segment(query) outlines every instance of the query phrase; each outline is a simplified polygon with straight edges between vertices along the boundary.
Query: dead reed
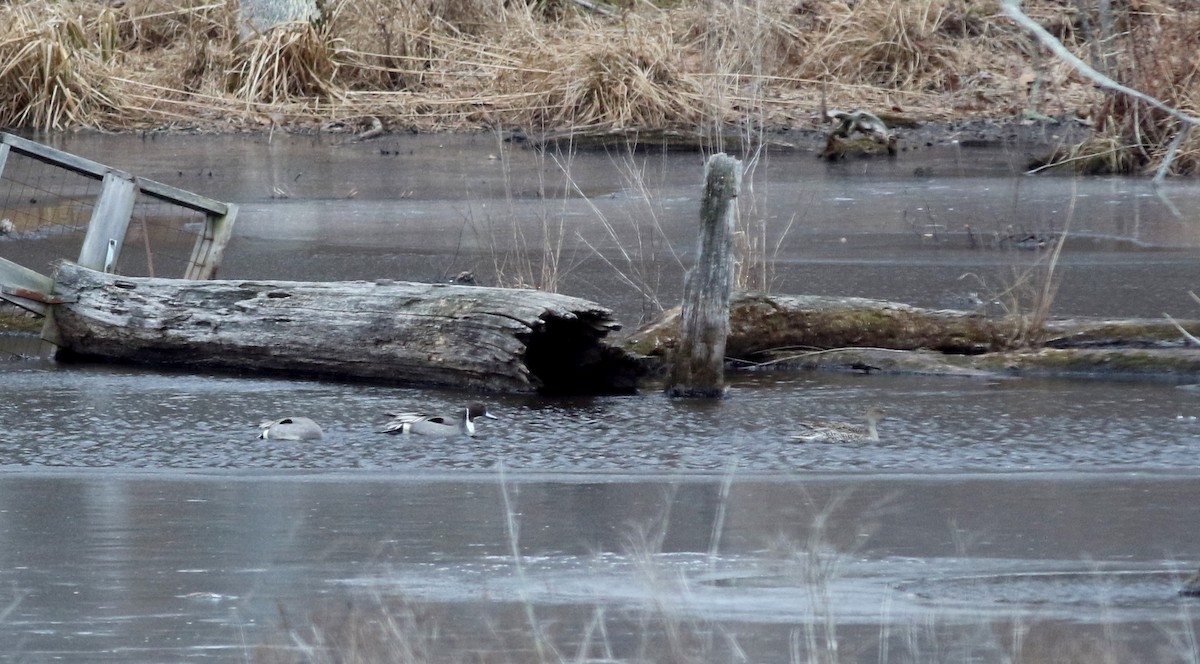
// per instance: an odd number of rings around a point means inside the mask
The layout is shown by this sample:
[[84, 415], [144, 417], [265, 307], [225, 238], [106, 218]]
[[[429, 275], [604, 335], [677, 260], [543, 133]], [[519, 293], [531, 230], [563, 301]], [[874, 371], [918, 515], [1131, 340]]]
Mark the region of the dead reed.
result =
[[[322, 3], [319, 17], [250, 31], [234, 2], [149, 0], [118, 6], [90, 1], [68, 0], [50, 5], [31, 1], [3, 7], [6, 70], [0, 88], [7, 91], [0, 114], [13, 127], [101, 126], [116, 129], [192, 126], [214, 128], [241, 127], [264, 115], [302, 130], [338, 118], [375, 116], [386, 126], [446, 130], [500, 127], [563, 131], [712, 126], [751, 119], [759, 125], [811, 126], [823, 90], [834, 107], [894, 108], [931, 120], [965, 114], [1009, 114], [1029, 57], [1017, 48], [1016, 29], [997, 18], [994, 3], [962, 0], [787, 2], [632, 4], [589, 12], [569, 2], [499, 3], [482, 0], [441, 0], [419, 3], [349, 0]], [[1053, 93], [1059, 108], [1070, 108], [1090, 100], [1087, 85], [1064, 79]], [[1057, 2], [1036, 0], [1029, 9], [1050, 16], [1062, 13]]]
[[227, 43], [232, 41], [236, 34], [236, 13], [229, 3], [219, 0], [144, 0], [140, 2], [124, 4], [114, 10], [118, 15], [117, 30], [122, 47], [127, 50], [153, 51], [167, 49], [181, 45], [191, 47], [199, 43]]
[[123, 102], [119, 91], [109, 84], [117, 45], [116, 19], [110, 10], [102, 10], [88, 15], [72, 12], [70, 7], [25, 4], [0, 6], [0, 64], [0, 124], [6, 126], [60, 129], [76, 126], [101, 126], [110, 114], [116, 115]]
[[705, 101], [698, 78], [685, 69], [668, 25], [654, 19], [630, 21], [620, 28], [591, 23], [579, 29], [551, 35], [543, 41], [533, 43], [523, 66], [499, 77], [501, 87], [524, 96], [525, 100], [521, 107], [513, 109], [513, 124], [537, 130], [552, 130], [568, 127], [576, 130], [658, 128], [700, 125], [706, 117]]
[[[1172, 107], [1194, 115], [1200, 112], [1200, 12], [1188, 0], [1147, 0], [1124, 7], [1117, 17], [1120, 30], [1113, 38], [1120, 46], [1121, 57], [1112, 58], [1110, 74], [1119, 82], [1153, 97]], [[1136, 169], [1156, 170], [1166, 155], [1168, 146], [1183, 128], [1182, 123], [1164, 112], [1125, 95], [1114, 93], [1106, 95], [1095, 111], [1103, 142], [1115, 134], [1124, 154], [1113, 164], [1115, 172], [1130, 172]], [[1171, 168], [1175, 174], [1200, 174], [1200, 132], [1192, 131], [1181, 146]]]
[[1034, 235], [1032, 245], [1022, 246], [1020, 241], [1007, 245], [1014, 252], [1009, 276], [998, 279], [998, 287], [979, 274], [970, 273], [959, 278], [972, 278], [979, 284], [988, 302], [996, 303], [1002, 311], [1004, 321], [1009, 328], [1003, 336], [1014, 349], [1040, 346], [1047, 338], [1047, 325], [1062, 279], [1061, 258], [1074, 216], [1077, 197], [1074, 186], [1061, 231], [1040, 236]]
[[239, 99], [267, 104], [292, 101], [300, 98], [313, 97], [326, 98], [335, 97], [340, 90], [333, 81], [340, 65], [339, 50], [340, 40], [332, 35], [326, 24], [307, 21], [296, 21], [275, 26], [236, 46], [232, 53], [232, 65], [226, 76], [227, 90]]

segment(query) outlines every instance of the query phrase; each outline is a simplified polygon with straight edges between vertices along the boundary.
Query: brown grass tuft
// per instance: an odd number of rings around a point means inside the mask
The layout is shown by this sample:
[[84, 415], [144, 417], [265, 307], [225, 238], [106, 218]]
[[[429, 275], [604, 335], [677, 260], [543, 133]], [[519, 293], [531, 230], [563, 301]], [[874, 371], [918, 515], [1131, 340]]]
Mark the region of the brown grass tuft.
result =
[[685, 69], [668, 26], [654, 21], [633, 20], [620, 29], [597, 25], [560, 33], [543, 42], [532, 45], [524, 66], [507, 74], [503, 85], [527, 100], [516, 114], [518, 125], [537, 130], [564, 128], [593, 130], [645, 128], [695, 127], [704, 121], [709, 113], [700, 80]]
[[307, 21], [297, 21], [278, 25], [240, 44], [232, 53], [232, 66], [227, 75], [227, 89], [242, 100], [267, 104], [293, 101], [300, 98], [335, 96], [339, 90], [334, 81], [340, 64], [339, 51], [340, 40], [331, 36], [325, 25]]
[[21, 4], [0, 6], [0, 90], [0, 124], [7, 126], [24, 126], [59, 129], [80, 125], [98, 125], [105, 115], [120, 105], [119, 94], [108, 84], [116, 43], [115, 19], [111, 11], [103, 10], [88, 17], [71, 13], [68, 7], [47, 7], [41, 3]]
[[149, 50], [169, 48], [181, 44], [189, 46], [196, 43], [227, 42], [235, 38], [237, 15], [236, 4], [222, 0], [143, 0], [124, 5], [120, 10], [123, 14], [118, 24], [119, 34], [123, 47], [130, 50]]
[[[1122, 15], [1123, 30], [1120, 41], [1124, 55], [1115, 62], [1116, 71], [1111, 72], [1118, 81], [1162, 101], [1168, 105], [1193, 115], [1200, 115], [1200, 16], [1191, 0], [1147, 1], [1134, 4], [1141, 10], [1127, 8]], [[1182, 128], [1178, 120], [1161, 111], [1119, 93], [1107, 94], [1096, 113], [1100, 129], [1115, 133], [1123, 143], [1134, 146], [1134, 162], [1139, 169], [1154, 170], [1161, 164], [1168, 146]], [[1200, 131], [1192, 131], [1181, 147], [1171, 170], [1177, 174], [1200, 174]]]

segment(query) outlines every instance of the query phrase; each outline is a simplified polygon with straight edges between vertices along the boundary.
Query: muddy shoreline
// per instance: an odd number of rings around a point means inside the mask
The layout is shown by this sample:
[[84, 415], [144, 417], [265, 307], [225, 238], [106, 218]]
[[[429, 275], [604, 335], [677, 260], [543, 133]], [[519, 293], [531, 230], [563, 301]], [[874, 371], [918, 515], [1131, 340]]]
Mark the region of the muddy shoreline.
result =
[[[973, 117], [927, 121], [914, 117], [888, 128], [898, 137], [900, 152], [912, 151], [930, 147], [954, 145], [971, 148], [1022, 147], [1037, 149], [1079, 144], [1094, 134], [1092, 127], [1068, 113], [1059, 116], [1036, 120], [1007, 117], [985, 118]], [[366, 136], [356, 132], [354, 126], [340, 125], [295, 124], [268, 130], [257, 128], [223, 129], [213, 127], [177, 128], [130, 132], [117, 131], [104, 133], [139, 135], [145, 137], [160, 135], [216, 136], [245, 134], [270, 137], [275, 131], [298, 136], [341, 136], [348, 142], [361, 143], [379, 142], [400, 135], [490, 136], [500, 132], [510, 143], [538, 145], [544, 137], [520, 129], [483, 127], [475, 129], [433, 130], [412, 129], [372, 131]], [[631, 140], [640, 140], [648, 146], [661, 145], [663, 134], [679, 139], [670, 145], [670, 149], [712, 151], [712, 131], [669, 129], [637, 128], [624, 131], [561, 131], [550, 134], [559, 145], [570, 145], [577, 149], [628, 148]], [[761, 141], [767, 148], [818, 151], [824, 146], [832, 125], [820, 124], [814, 114], [812, 122], [805, 125], [774, 125], [747, 133], [735, 126], [728, 126], [723, 134], [727, 142], [734, 150], [747, 136], [751, 142]], [[14, 131], [20, 135], [31, 136], [28, 132]]]

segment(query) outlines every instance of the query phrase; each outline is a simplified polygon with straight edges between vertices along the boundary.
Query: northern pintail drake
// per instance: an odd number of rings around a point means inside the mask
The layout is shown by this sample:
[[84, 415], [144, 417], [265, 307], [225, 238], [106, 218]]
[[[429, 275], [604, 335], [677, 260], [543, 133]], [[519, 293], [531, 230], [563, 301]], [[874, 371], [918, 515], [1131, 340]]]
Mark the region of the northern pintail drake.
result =
[[460, 409], [452, 416], [432, 416], [417, 412], [387, 413], [393, 418], [381, 432], [393, 434], [409, 434], [443, 436], [465, 435], [472, 436], [476, 434], [475, 419], [480, 418], [499, 419], [490, 413], [485, 405], [477, 402], [471, 402]]
[[323, 432], [320, 426], [313, 420], [307, 417], [289, 417], [273, 421], [263, 422], [260, 426], [262, 430], [259, 435], [258, 439], [283, 440], [315, 440], [323, 438]]
[[885, 412], [877, 407], [871, 407], [865, 412], [866, 427], [840, 423], [799, 422], [795, 425], [799, 431], [791, 438], [798, 442], [826, 442], [835, 443], [869, 441], [880, 441], [877, 425], [885, 416]]

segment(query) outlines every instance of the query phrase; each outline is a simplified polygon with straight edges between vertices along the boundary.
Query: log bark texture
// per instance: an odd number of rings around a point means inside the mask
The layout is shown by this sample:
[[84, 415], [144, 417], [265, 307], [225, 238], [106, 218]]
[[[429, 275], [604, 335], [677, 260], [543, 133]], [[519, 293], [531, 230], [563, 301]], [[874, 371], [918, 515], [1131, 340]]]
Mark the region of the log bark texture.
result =
[[[763, 354], [782, 349], [820, 349], [870, 346], [904, 350], [925, 349], [962, 353], [980, 353], [1007, 347], [1006, 327], [966, 311], [922, 309], [899, 303], [849, 297], [799, 296], [752, 293], [740, 293], [733, 296], [730, 306], [730, 332], [726, 345], [726, 357], [754, 361], [762, 358]], [[681, 309], [674, 308], [635, 333], [630, 340], [630, 347], [636, 352], [647, 355], [669, 354], [681, 339]]]
[[715, 154], [707, 161], [705, 172], [706, 180], [701, 203], [699, 244], [696, 263], [686, 276], [680, 317], [679, 342], [670, 359], [665, 392], [671, 396], [698, 397], [718, 397], [724, 394], [724, 360], [730, 325], [730, 301], [733, 283], [733, 235], [737, 209], [736, 199], [741, 187], [741, 162], [724, 154]]
[[[927, 309], [894, 302], [848, 297], [807, 296], [742, 293], [733, 296], [730, 308], [730, 329], [725, 356], [737, 366], [774, 366], [782, 368], [872, 370], [912, 373], [1010, 372], [1079, 374], [1084, 373], [1191, 374], [1200, 363], [1200, 353], [1170, 321], [1153, 319], [1114, 320], [1056, 319], [1045, 322], [1043, 348], [1019, 348], [1014, 336], [1018, 332], [1011, 321], [968, 311]], [[680, 308], [676, 307], [634, 333], [626, 343], [632, 351], [666, 365], [674, 347], [680, 342]], [[1200, 333], [1200, 321], [1178, 321], [1190, 334]], [[892, 351], [932, 351], [918, 356], [900, 356]], [[941, 360], [934, 361], [932, 353], [940, 354]], [[828, 349], [845, 349], [832, 354]]]
[[231, 280], [200, 281], [122, 277], [63, 263], [56, 273], [56, 293], [70, 302], [57, 306], [56, 318], [61, 354], [141, 363], [267, 372], [490, 391], [559, 393], [625, 393], [635, 391], [639, 367], [625, 351], [604, 344], [605, 336], [620, 327], [608, 309], [582, 299], [538, 291], [404, 282], [286, 282]]

